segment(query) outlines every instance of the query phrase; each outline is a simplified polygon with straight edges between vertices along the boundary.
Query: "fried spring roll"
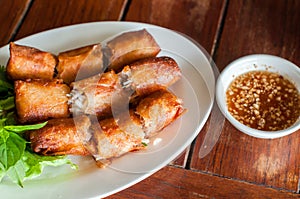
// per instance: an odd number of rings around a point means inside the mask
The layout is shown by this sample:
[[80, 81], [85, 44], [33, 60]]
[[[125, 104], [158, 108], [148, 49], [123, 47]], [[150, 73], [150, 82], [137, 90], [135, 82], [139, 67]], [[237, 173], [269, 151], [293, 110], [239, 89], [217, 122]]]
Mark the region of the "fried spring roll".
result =
[[72, 86], [71, 97], [69, 101], [70, 107], [70, 111], [74, 114], [79, 113], [90, 114], [94, 114], [101, 117], [110, 113], [111, 109], [112, 97], [118, 93], [122, 92], [122, 88], [129, 88], [136, 92], [132, 96], [132, 98], [142, 95], [146, 95], [156, 90], [165, 89], [181, 78], [181, 72], [176, 62], [172, 58], [166, 57], [156, 57], [143, 60], [124, 68], [120, 73], [116, 74], [112, 71], [73, 83]]
[[40, 129], [29, 132], [30, 136], [31, 146], [34, 152], [44, 155], [63, 155], [67, 154], [72, 155], [81, 155], [85, 156], [90, 154], [86, 148], [84, 142], [85, 138], [81, 137], [87, 131], [91, 124], [89, 118], [86, 116], [81, 116], [78, 118], [67, 118], [55, 119], [49, 120], [45, 127]]
[[74, 81], [86, 78], [97, 74], [103, 71], [103, 60], [102, 49], [101, 44], [95, 44], [63, 52], [58, 55], [58, 63], [57, 67], [58, 77], [62, 79], [69, 84]]
[[131, 86], [135, 91], [137, 95], [141, 95], [148, 94], [154, 91], [161, 89], [165, 89], [173, 84], [181, 78], [181, 72], [175, 60], [169, 57], [164, 56], [162, 57], [153, 57], [144, 59], [133, 63], [123, 69], [119, 74], [121, 77], [125, 77], [122, 82], [123, 86]]
[[[72, 122], [72, 119], [60, 119], [50, 120], [46, 126], [38, 130], [34, 130], [30, 132], [30, 140], [33, 151], [46, 155], [59, 155], [63, 154], [84, 155], [89, 154], [94, 156], [98, 160], [103, 160], [118, 157], [128, 152], [141, 149], [145, 147], [142, 142], [153, 136], [179, 117], [183, 114], [184, 110], [181, 100], [171, 93], [166, 90], [159, 90], [142, 99], [136, 108], [131, 109], [128, 113], [129, 116], [124, 118], [123, 117], [122, 113], [119, 118], [110, 118], [95, 122], [91, 126], [80, 124], [86, 122], [82, 119], [79, 119], [79, 124]], [[119, 122], [120, 118], [123, 118], [123, 121]], [[85, 153], [87, 149], [89, 153]], [[84, 144], [85, 149], [82, 148]], [[76, 129], [76, 127], [81, 129]]]
[[27, 81], [19, 80], [15, 81], [14, 87], [15, 91], [15, 101], [18, 118], [19, 122], [24, 123], [31, 123], [46, 120], [50, 118], [54, 118], [69, 117], [68, 103], [67, 105], [68, 99], [67, 95], [70, 91], [69, 87], [65, 84], [63, 84], [62, 80], [55, 79], [51, 81], [39, 80], [25, 80]]
[[125, 120], [121, 123], [116, 123], [121, 119], [111, 118], [100, 121], [101, 131], [98, 125], [93, 124], [90, 132], [92, 136], [88, 144], [89, 152], [98, 160], [103, 160], [118, 157], [128, 152], [138, 150], [146, 147], [143, 143], [146, 139], [151, 138], [172, 122], [176, 120], [185, 110], [182, 105], [182, 101], [178, 99], [175, 95], [165, 90], [159, 90], [142, 99], [136, 108], [134, 114], [132, 109], [130, 113], [130, 120]]
[[120, 35], [114, 38], [110, 41], [107, 44], [105, 52], [106, 56], [108, 59], [108, 68], [116, 71], [120, 71], [121, 67], [143, 58], [154, 57], [160, 52], [160, 47], [152, 36], [147, 30], [143, 29], [143, 30], [127, 32]]
[[50, 53], [42, 51], [38, 49], [21, 45], [18, 45], [12, 42], [10, 44], [10, 58], [7, 65], [7, 74], [11, 80], [16, 80], [35, 79], [39, 79], [52, 80], [54, 75], [55, 68], [57, 61], [55, 56]]
[[182, 100], [178, 98], [172, 93], [165, 90], [160, 90], [153, 93], [140, 101], [136, 109], [135, 113], [142, 119], [144, 132], [146, 138], [152, 137], [154, 136], [165, 127], [175, 120], [180, 116], [186, 111], [181, 104], [183, 104]]
[[114, 118], [110, 118], [102, 120], [98, 123], [92, 125], [90, 129], [89, 134], [91, 135], [91, 139], [87, 142], [86, 147], [94, 157], [98, 160], [102, 160], [120, 156], [128, 152], [132, 151], [139, 150], [145, 147], [142, 143], [145, 138], [145, 134], [143, 131], [141, 122], [137, 115], [135, 115], [133, 111], [130, 111], [130, 120], [124, 121], [121, 126]]
[[110, 114], [111, 110], [110, 111], [111, 105], [111, 101], [113, 93], [120, 87], [120, 84], [118, 76], [114, 71], [109, 71], [109, 72], [91, 77], [77, 82], [72, 83], [72, 90], [70, 96], [69, 102], [70, 108], [70, 112], [74, 115], [80, 114], [82, 113], [92, 115], [96, 115], [102, 117]]

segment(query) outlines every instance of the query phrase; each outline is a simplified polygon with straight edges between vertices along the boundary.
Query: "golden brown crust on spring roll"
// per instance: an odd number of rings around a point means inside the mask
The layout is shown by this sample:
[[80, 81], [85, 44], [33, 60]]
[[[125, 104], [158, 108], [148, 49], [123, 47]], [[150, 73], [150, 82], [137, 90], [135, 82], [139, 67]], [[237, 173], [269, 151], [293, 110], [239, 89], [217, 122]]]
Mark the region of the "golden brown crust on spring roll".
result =
[[106, 159], [120, 156], [128, 152], [144, 148], [144, 145], [141, 145], [145, 135], [142, 129], [142, 125], [138, 117], [131, 111], [130, 116], [129, 115], [130, 120], [127, 120], [121, 123], [116, 123], [116, 119], [110, 118], [102, 120], [98, 123], [91, 126], [90, 133], [93, 135], [87, 146], [91, 154], [97, 159]]
[[90, 132], [92, 136], [87, 146], [92, 155], [98, 160], [108, 159], [120, 156], [128, 152], [145, 148], [143, 142], [147, 139], [152, 137], [172, 122], [182, 115], [185, 110], [182, 105], [182, 101], [173, 94], [166, 90], [159, 90], [147, 96], [139, 102], [138, 106], [129, 111], [129, 115], [127, 120], [125, 114], [121, 114], [120, 118], [111, 118], [102, 120], [97, 124], [92, 125], [89, 134]]
[[[70, 154], [75, 155], [93, 155], [98, 160], [103, 160], [118, 157], [128, 152], [145, 148], [143, 142], [148, 138], [153, 136], [179, 117], [183, 113], [184, 109], [180, 99], [171, 93], [165, 90], [161, 90], [153, 93], [146, 97], [139, 103], [138, 107], [130, 110], [121, 114], [119, 118], [110, 118], [95, 122], [90, 127], [86, 119], [78, 119], [79, 123], [74, 124], [70, 118], [66, 119], [60, 119], [50, 120], [48, 124], [41, 129], [30, 132], [30, 137], [31, 145], [34, 151], [46, 155], [66, 155]], [[74, 127], [81, 127], [79, 130]]]
[[102, 49], [101, 44], [95, 44], [71, 50], [65, 52], [61, 52], [58, 56], [58, 63], [57, 67], [58, 77], [64, 80], [68, 84], [74, 81], [86, 78], [97, 74], [103, 71], [103, 60]]
[[140, 59], [150, 57], [154, 57], [160, 52], [160, 48], [151, 34], [148, 33], [144, 28], [143, 30], [127, 32], [120, 35], [114, 38], [107, 43], [107, 52], [106, 52], [109, 62], [109, 69], [114, 69], [112, 70], [118, 71], [124, 66]]
[[73, 114], [82, 113], [92, 115], [96, 115], [100, 117], [107, 115], [109, 115], [111, 111], [110, 106], [111, 108], [111, 101], [113, 93], [115, 92], [120, 85], [118, 75], [113, 72], [115, 71], [109, 71], [109, 72], [97, 75], [77, 82], [72, 83], [72, 87], [71, 98], [69, 101], [70, 105], [70, 110]]
[[31, 123], [46, 120], [50, 118], [61, 118], [69, 116], [68, 104], [67, 103], [68, 99], [67, 95], [70, 91], [69, 87], [65, 84], [62, 83], [62, 80], [55, 79], [51, 81], [37, 80], [25, 80], [27, 81], [19, 80], [15, 81], [14, 88], [15, 86], [15, 101], [18, 118], [20, 123]]
[[143, 128], [147, 138], [152, 137], [158, 132], [182, 115], [185, 111], [182, 105], [182, 101], [173, 94], [168, 91], [164, 90], [160, 90], [153, 93], [140, 101], [137, 107], [135, 112], [141, 119], [143, 123]]
[[181, 78], [181, 72], [176, 62], [172, 58], [166, 57], [156, 57], [142, 60], [124, 68], [120, 73], [116, 74], [112, 71], [79, 81], [72, 84], [73, 88], [71, 94], [71, 98], [69, 101], [72, 113], [76, 113], [78, 112], [88, 114], [95, 114], [100, 117], [109, 114], [111, 110], [112, 97], [118, 93], [122, 92], [122, 88], [129, 88], [136, 92], [132, 96], [132, 98], [136, 98], [136, 96], [145, 95], [160, 89], [165, 89]]
[[30, 131], [30, 136], [31, 146], [34, 152], [44, 155], [81, 155], [85, 156], [90, 154], [84, 145], [84, 138], [80, 136], [86, 133], [82, 133], [87, 131], [91, 124], [89, 118], [85, 116], [81, 116], [80, 118], [76, 118], [76, 123], [73, 118], [67, 118], [55, 119], [49, 120], [45, 127], [37, 130]]
[[[159, 57], [147, 58], [133, 63], [129, 65], [130, 71], [129, 79], [132, 83], [132, 86], [136, 92], [137, 95], [141, 95], [148, 94], [154, 91], [161, 89], [165, 89], [173, 84], [181, 78], [181, 73], [180, 69], [175, 60], [169, 57]], [[126, 70], [125, 68], [122, 72]]]
[[21, 45], [16, 44], [12, 42], [10, 44], [10, 58], [7, 65], [7, 74], [11, 79], [16, 80], [35, 79], [39, 79], [52, 80], [54, 75], [55, 68], [57, 61], [55, 56], [50, 53], [42, 51], [38, 49]]

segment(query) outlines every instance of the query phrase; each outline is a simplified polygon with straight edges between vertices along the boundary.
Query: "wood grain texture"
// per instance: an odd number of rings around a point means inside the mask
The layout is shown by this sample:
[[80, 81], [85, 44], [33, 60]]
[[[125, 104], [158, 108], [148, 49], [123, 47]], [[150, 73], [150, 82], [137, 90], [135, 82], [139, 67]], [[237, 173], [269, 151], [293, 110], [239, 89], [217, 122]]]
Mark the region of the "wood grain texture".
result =
[[300, 67], [300, 24], [299, 26], [300, 16], [299, 12], [300, 6], [300, 1], [296, 0], [267, 0], [263, 1], [257, 0], [230, 0], [223, 31], [220, 40], [220, 44], [215, 59], [219, 68], [222, 69], [232, 61], [242, 56], [249, 54], [265, 53], [280, 56], [293, 62]]
[[[180, 0], [176, 1], [170, 0], [132, 0], [125, 18], [126, 21], [135, 21], [154, 24], [184, 33], [185, 34], [192, 38], [205, 48], [205, 50], [209, 53], [213, 51], [215, 39], [219, 26], [220, 19], [222, 16], [222, 11], [225, 5], [225, 1], [221, 0], [216, 1], [208, 0], [196, 1], [198, 0]], [[179, 157], [174, 160], [171, 164], [181, 167], [185, 167], [188, 154], [187, 152], [183, 152]], [[185, 150], [189, 152], [189, 148]]]
[[124, 7], [128, 0], [102, 0], [98, 1], [92, 0], [50, 0], [52, 1], [44, 0], [35, 0], [32, 5], [17, 35], [16, 39], [17, 39], [42, 31], [58, 27], [74, 24], [89, 22], [108, 20], [119, 20], [122, 16]]
[[175, 30], [183, 33], [193, 38], [200, 44], [210, 53], [214, 43], [215, 35], [217, 31], [222, 8], [225, 1], [221, 0], [214, 1], [212, 0], [175, 0], [132, 0], [127, 13], [125, 20], [130, 21], [136, 21], [154, 24]]
[[[199, 158], [198, 153], [203, 138], [199, 136], [196, 142], [190, 168], [212, 174], [265, 185], [294, 192], [300, 191], [298, 189], [300, 166], [300, 130], [288, 136], [282, 138], [271, 140], [258, 139], [244, 134], [235, 129], [229, 122], [226, 122], [219, 140], [217, 144], [209, 155], [202, 159]], [[283, 57], [299, 65], [300, 49], [299, 37], [300, 35], [300, 28], [299, 24], [300, 18], [299, 12], [300, 6], [300, 1], [294, 0], [275, 0], [258, 1], [246, 0], [242, 1], [238, 0], [231, 0], [228, 5], [228, 9], [215, 60], [218, 67], [222, 69], [230, 62], [241, 56], [254, 53], [264, 53], [271, 54]]]
[[[0, 0], [0, 6], [3, 10], [0, 14], [0, 21], [4, 30], [0, 32], [0, 44], [5, 44], [10, 41], [13, 35], [17, 32], [15, 40], [38, 32], [67, 25], [88, 22], [108, 20], [120, 20], [144, 22], [158, 25], [182, 32], [196, 40], [210, 53], [215, 52], [214, 59], [220, 70], [233, 60], [244, 55], [255, 53], [266, 53], [280, 56], [300, 65], [300, 28], [299, 24], [300, 18], [300, 0], [175, 0], [53, 0], [20, 0], [8, 1]], [[300, 131], [280, 139], [268, 140], [257, 139], [241, 133], [226, 121], [219, 141], [211, 153], [201, 160], [198, 155], [199, 150], [208, 125], [206, 124], [197, 138], [194, 146], [188, 149], [171, 164], [177, 167], [167, 166], [143, 181], [131, 187], [108, 198], [238, 198], [299, 198], [299, 194], [290, 193], [299, 191], [300, 153]], [[125, 18], [122, 18], [125, 8], [130, 2]], [[219, 28], [221, 24], [223, 28], [219, 35]], [[224, 8], [228, 8], [225, 14], [223, 17]], [[187, 160], [189, 154], [193, 155]], [[221, 22], [224, 18], [224, 24]]]
[[17, 29], [19, 24], [21, 23], [25, 13], [26, 13], [28, 7], [30, 2], [30, 0], [18, 0], [10, 1], [0, 0], [0, 6], [1, 10], [0, 15], [1, 30], [0, 35], [0, 46], [2, 46], [8, 43]]
[[168, 166], [159, 171], [150, 177], [139, 183], [127, 189], [106, 198], [120, 199], [135, 198], [148, 199], [155, 198], [188, 198], [192, 199], [201, 198], [261, 198], [267, 199], [276, 198], [282, 198], [286, 199], [293, 198], [299, 198], [299, 195], [283, 191], [276, 190], [244, 182], [240, 182], [207, 174], [199, 173]]
[[197, 139], [192, 159], [191, 168], [194, 170], [198, 170], [220, 176], [227, 177], [273, 187], [276, 188], [281, 188], [295, 192], [298, 190], [299, 170], [299, 156], [300, 152], [299, 147], [300, 135], [297, 133], [279, 139], [269, 140], [259, 139], [251, 137], [240, 132], [228, 123], [226, 123], [219, 141], [213, 150], [209, 155], [202, 159], [197, 156], [201, 142], [200, 139]]
[[172, 161], [168, 164], [171, 165], [176, 166], [181, 168], [185, 168], [187, 164], [189, 154], [190, 148], [190, 146], [188, 147], [177, 157]]

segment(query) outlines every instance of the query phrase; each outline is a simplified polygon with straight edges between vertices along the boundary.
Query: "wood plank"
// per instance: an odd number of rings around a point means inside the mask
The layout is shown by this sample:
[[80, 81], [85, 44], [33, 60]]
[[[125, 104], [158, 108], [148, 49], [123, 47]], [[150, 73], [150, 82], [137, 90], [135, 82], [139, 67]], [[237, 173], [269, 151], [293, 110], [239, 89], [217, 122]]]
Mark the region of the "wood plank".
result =
[[256, 1], [248, 0], [242, 1], [235, 0], [229, 1], [229, 5], [226, 20], [217, 55], [215, 58], [220, 69], [222, 69], [232, 61], [244, 55], [256, 53], [265, 53], [280, 56], [293, 62], [300, 67], [300, 41], [299, 43], [300, 27], [299, 23], [300, 17], [299, 11], [300, 7], [300, 2], [297, 0], [268, 0], [264, 1], [254, 0]]
[[97, 21], [110, 20], [119, 20], [122, 16], [124, 8], [128, 0], [103, 0], [99, 1], [91, 0], [50, 0], [52, 1], [44, 0], [35, 0], [32, 5], [30, 9], [29, 13], [26, 17], [17, 35], [16, 39], [17, 39], [42, 31], [54, 28], [73, 24], [89, 22]]
[[0, 37], [0, 46], [2, 46], [8, 43], [11, 39], [16, 30], [17, 30], [19, 23], [21, 23], [23, 17], [26, 12], [30, 2], [30, 0], [15, 0], [13, 1], [0, 1], [0, 6], [1, 10], [0, 15], [1, 28]]
[[[221, 1], [205, 0], [201, 1], [187, 0], [180, 0], [176, 1], [170, 0], [132, 0], [125, 18], [126, 21], [135, 21], [154, 24], [184, 33], [185, 34], [192, 38], [204, 47], [208, 53], [212, 52], [214, 47], [215, 37], [218, 31], [220, 18], [226, 1], [220, 0]], [[185, 167], [188, 154], [185, 152], [177, 158], [171, 164], [181, 167]], [[189, 151], [188, 147], [185, 151]]]
[[135, 21], [154, 24], [175, 30], [183, 33], [191, 37], [201, 44], [208, 52], [211, 52], [214, 41], [215, 35], [218, 29], [218, 24], [222, 9], [224, 5], [225, 1], [221, 0], [217, 1], [211, 0], [203, 0], [199, 1], [191, 0], [163, 0], [165, 1], [157, 0], [132, 0], [127, 14], [125, 20], [130, 21]]
[[197, 156], [201, 142], [199, 138], [196, 142], [195, 151], [192, 159], [191, 168], [194, 170], [199, 170], [215, 174], [226, 177], [234, 178], [251, 182], [255, 182], [269, 186], [272, 186], [289, 190], [296, 192], [298, 188], [299, 172], [299, 157], [300, 151], [299, 146], [300, 136], [299, 132], [279, 139], [269, 140], [259, 139], [251, 137], [240, 132], [228, 123], [227, 122], [218, 143], [209, 155], [202, 159]]
[[[294, 192], [298, 190], [300, 166], [300, 130], [288, 136], [279, 139], [269, 140], [259, 139], [245, 135], [238, 131], [228, 122], [226, 122], [218, 143], [209, 155], [202, 159], [199, 158], [198, 153], [203, 139], [199, 136], [196, 142], [190, 168], [222, 176], [247, 181], [284, 189]], [[244, 55], [255, 53], [264, 53], [271, 54], [283, 57], [300, 65], [300, 45], [299, 41], [300, 29], [299, 23], [300, 19], [299, 11], [300, 7], [300, 1], [294, 0], [276, 0], [256, 1], [248, 0], [245, 1], [233, 0], [229, 2], [226, 19], [217, 51], [215, 60], [218, 67], [222, 69], [230, 62], [235, 59]]]
[[207, 174], [199, 173], [168, 166], [159, 171], [150, 177], [139, 183], [127, 189], [106, 198], [120, 199], [135, 198], [147, 199], [156, 198], [191, 198], [189, 199], [198, 198], [274, 198], [275, 195], [278, 198], [299, 198], [299, 194], [294, 194], [287, 192], [264, 187], [262, 186], [220, 177]]
[[185, 168], [187, 164], [188, 156], [189, 156], [190, 146], [188, 147], [177, 157], [172, 161], [168, 164], [171, 165], [176, 166], [181, 168]]

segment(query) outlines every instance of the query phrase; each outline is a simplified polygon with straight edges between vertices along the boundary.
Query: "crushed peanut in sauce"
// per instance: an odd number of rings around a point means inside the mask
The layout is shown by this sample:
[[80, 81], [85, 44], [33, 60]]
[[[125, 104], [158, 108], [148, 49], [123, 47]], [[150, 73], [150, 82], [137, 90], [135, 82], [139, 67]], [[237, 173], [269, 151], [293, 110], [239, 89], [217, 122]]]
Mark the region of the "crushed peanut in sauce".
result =
[[226, 91], [227, 103], [228, 109], [232, 116], [245, 125], [260, 130], [273, 131], [285, 129], [291, 126], [298, 120], [300, 113], [300, 96], [299, 92], [293, 83], [277, 73], [266, 71], [252, 71], [239, 76], [234, 80]]

